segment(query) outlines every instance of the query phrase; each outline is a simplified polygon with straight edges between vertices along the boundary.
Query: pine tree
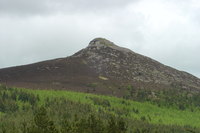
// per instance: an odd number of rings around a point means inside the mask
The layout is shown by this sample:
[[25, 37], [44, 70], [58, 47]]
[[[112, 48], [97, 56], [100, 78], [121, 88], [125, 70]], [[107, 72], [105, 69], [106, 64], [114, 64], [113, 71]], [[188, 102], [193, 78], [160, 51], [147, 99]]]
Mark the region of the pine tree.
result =
[[34, 119], [34, 120], [36, 127], [33, 127], [32, 130], [33, 133], [37, 132], [38, 133], [58, 133], [58, 131], [55, 126], [53, 121], [50, 120], [47, 114], [47, 112], [46, 108], [42, 106], [36, 113]]
[[65, 120], [63, 120], [61, 127], [61, 133], [70, 133], [72, 129], [71, 124], [66, 118]]
[[34, 119], [34, 121], [37, 127], [42, 130], [46, 130], [46, 128], [47, 128], [49, 123], [49, 119], [47, 115], [47, 111], [46, 111], [45, 107], [42, 106], [36, 113]]
[[125, 122], [124, 119], [121, 118], [119, 119], [117, 125], [118, 123], [118, 128], [120, 133], [125, 133], [127, 131], [127, 127]]
[[117, 124], [116, 121], [113, 116], [111, 116], [108, 121], [108, 125], [107, 129], [108, 133], [119, 133], [117, 128]]

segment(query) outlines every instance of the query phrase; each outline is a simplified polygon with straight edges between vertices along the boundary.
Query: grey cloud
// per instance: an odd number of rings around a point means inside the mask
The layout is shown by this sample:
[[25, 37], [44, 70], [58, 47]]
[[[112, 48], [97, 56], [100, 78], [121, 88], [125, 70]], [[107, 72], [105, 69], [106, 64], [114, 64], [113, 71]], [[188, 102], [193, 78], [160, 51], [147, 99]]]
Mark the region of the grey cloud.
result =
[[102, 1], [96, 0], [86, 0], [88, 1], [82, 0], [0, 0], [0, 14], [3, 15], [5, 14], [10, 15], [42, 15], [47, 14], [64, 13], [72, 13], [87, 12], [87, 11], [92, 12], [101, 12], [105, 10], [117, 8], [121, 8], [133, 2], [138, 1], [136, 0], [100, 0]]
[[[198, 61], [200, 46], [200, 37], [199, 12], [199, 7], [194, 7], [195, 1], [184, 0], [180, 2], [177, 0], [170, 0], [166, 2], [165, 0], [154, 0], [150, 1], [146, 0], [124, 0], [126, 1], [118, 0], [104, 0], [100, 1], [94, 0], [58, 0], [11, 0], [0, 0], [0, 27], [0, 68], [31, 63], [44, 60], [68, 56], [87, 46], [90, 40], [96, 37], [104, 37], [112, 41], [121, 46], [129, 48], [136, 52], [153, 58], [165, 64], [191, 73], [200, 77], [200, 62]], [[11, 17], [11, 15], [25, 15], [29, 17]]]
[[1, 15], [8, 15], [23, 14], [25, 15], [30, 14], [34, 14], [48, 12], [46, 11], [50, 10], [47, 4], [47, 0], [33, 0], [35, 1], [29, 0], [0, 0], [0, 11]]

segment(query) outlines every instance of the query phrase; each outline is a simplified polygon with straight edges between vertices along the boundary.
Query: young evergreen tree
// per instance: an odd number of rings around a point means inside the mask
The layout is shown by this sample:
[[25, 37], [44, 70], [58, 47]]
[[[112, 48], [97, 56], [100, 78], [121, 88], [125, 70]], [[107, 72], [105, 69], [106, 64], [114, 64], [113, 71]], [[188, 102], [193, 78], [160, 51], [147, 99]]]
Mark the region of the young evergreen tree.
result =
[[55, 126], [53, 121], [50, 120], [47, 114], [47, 112], [46, 108], [42, 106], [42, 107], [39, 108], [34, 117], [34, 120], [35, 126], [32, 127], [30, 131], [30, 133], [58, 133], [58, 131]]
[[114, 117], [112, 116], [111, 115], [108, 121], [108, 123], [107, 132], [110, 133], [119, 133], [118, 130], [116, 121]]
[[119, 121], [117, 123], [119, 131], [121, 133], [126, 133], [127, 130], [127, 126], [125, 121], [123, 121], [125, 120], [121, 118], [117, 120]]
[[62, 121], [61, 126], [61, 133], [71, 133], [72, 127], [71, 128], [71, 124], [66, 118]]

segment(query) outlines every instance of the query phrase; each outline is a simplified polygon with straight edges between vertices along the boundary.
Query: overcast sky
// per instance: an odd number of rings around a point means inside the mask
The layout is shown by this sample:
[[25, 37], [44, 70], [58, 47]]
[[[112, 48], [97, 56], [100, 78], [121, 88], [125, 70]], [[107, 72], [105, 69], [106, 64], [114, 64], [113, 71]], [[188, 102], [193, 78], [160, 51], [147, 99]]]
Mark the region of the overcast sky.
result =
[[194, 75], [200, 77], [200, 0], [0, 0], [0, 68], [32, 63], [34, 62], [68, 56], [87, 46], [92, 39], [98, 37], [104, 37], [123, 47], [127, 47], [136, 52], [150, 57], [159, 61], [162, 63], [193, 74]]

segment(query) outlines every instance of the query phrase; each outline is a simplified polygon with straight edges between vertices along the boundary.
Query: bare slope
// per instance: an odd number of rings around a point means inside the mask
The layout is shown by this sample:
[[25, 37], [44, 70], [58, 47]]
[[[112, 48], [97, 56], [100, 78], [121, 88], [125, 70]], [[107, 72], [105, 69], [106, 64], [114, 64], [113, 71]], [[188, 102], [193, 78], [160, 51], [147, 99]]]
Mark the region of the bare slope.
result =
[[200, 80], [194, 76], [185, 72], [179, 71], [170, 67], [164, 65], [152, 59], [142, 55], [136, 53], [128, 49], [120, 47], [109, 41], [105, 39], [101, 38], [97, 38], [92, 40], [86, 48], [81, 50], [75, 54], [69, 57], [46, 61], [38, 63], [28, 65], [9, 68], [1, 69], [0, 72], [0, 82], [12, 86], [23, 87], [27, 87], [35, 89], [63, 89], [86, 92], [105, 94], [112, 94], [118, 96], [123, 96], [126, 92], [126, 86], [130, 84], [136, 88], [157, 89], [180, 88], [188, 90], [200, 91]]

